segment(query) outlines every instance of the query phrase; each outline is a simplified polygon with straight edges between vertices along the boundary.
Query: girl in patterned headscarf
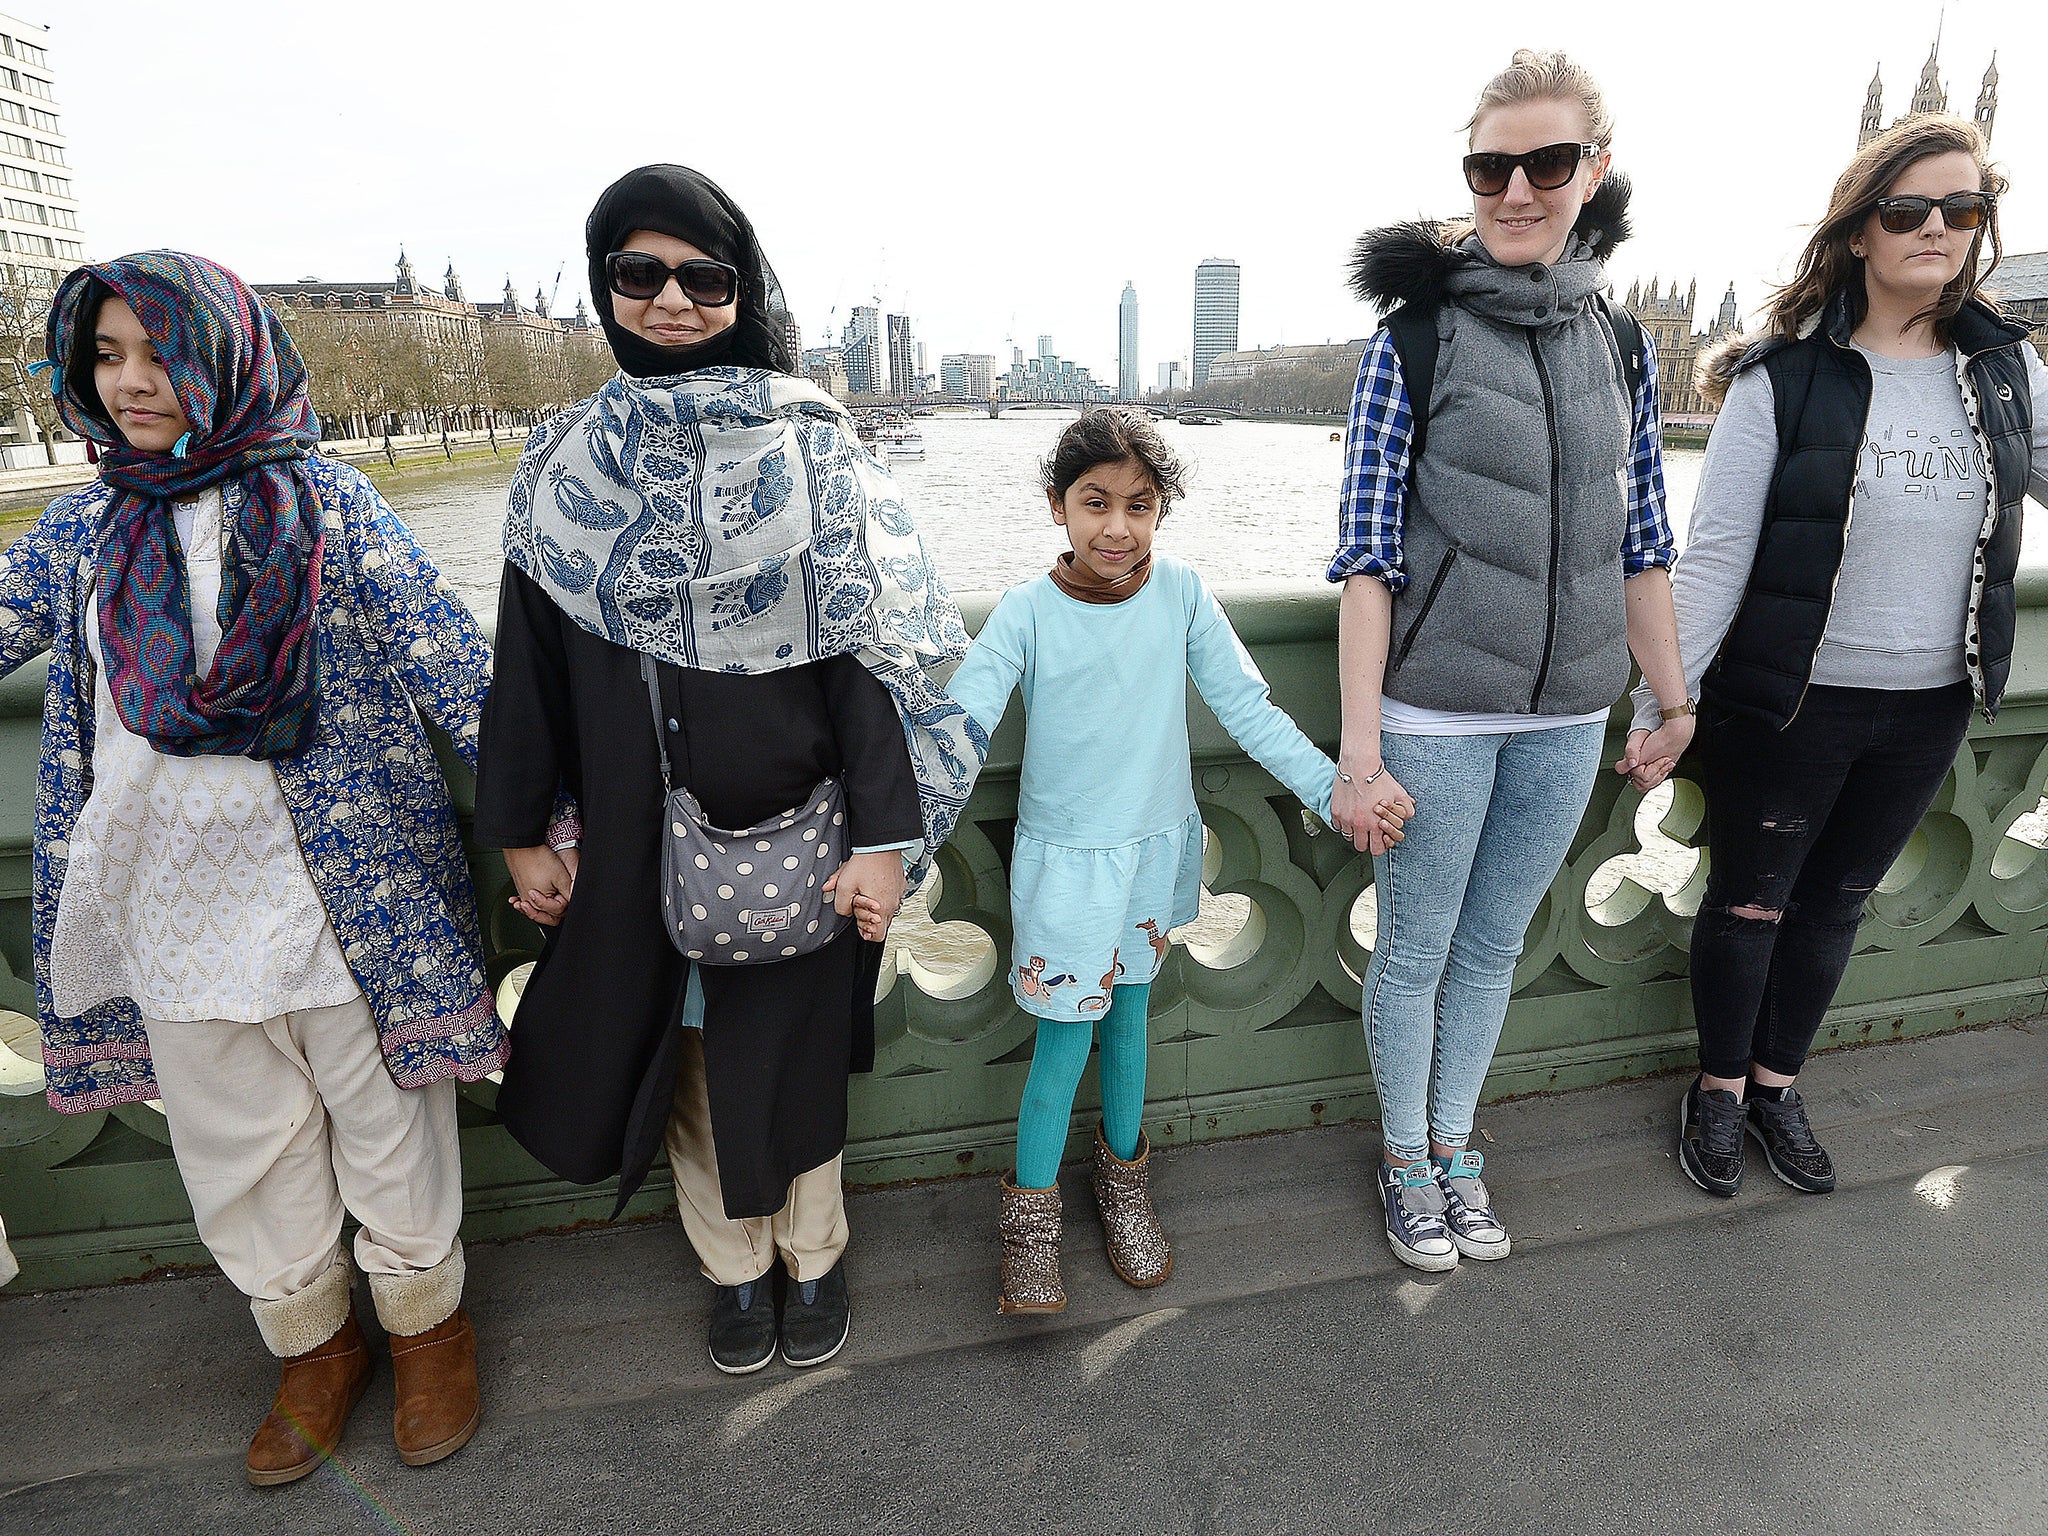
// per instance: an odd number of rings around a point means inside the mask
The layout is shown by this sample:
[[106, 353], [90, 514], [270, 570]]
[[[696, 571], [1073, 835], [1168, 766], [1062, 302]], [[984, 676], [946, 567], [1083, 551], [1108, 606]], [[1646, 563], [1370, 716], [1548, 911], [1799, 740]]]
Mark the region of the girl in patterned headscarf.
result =
[[[592, 292], [621, 374], [534, 434], [510, 490], [494, 685], [486, 711], [474, 837], [506, 849], [519, 907], [555, 928], [525, 991], [498, 1111], [515, 1137], [560, 1176], [587, 1183], [619, 1175], [623, 1206], [665, 1139], [685, 1227], [719, 1295], [709, 1330], [713, 1362], [734, 1374], [764, 1367], [777, 1349], [795, 1366], [829, 1360], [848, 1332], [841, 1169], [849, 1072], [870, 1066], [880, 939], [905, 889], [904, 860], [942, 842], [964, 800], [987, 739], [938, 685], [933, 667], [965, 651], [966, 633], [886, 470], [862, 450], [844, 409], [790, 372], [780, 290], [744, 213], [707, 178], [677, 165], [633, 170], [602, 194], [586, 225]], [[850, 856], [817, 874], [859, 929], [768, 963], [703, 964], [673, 948], [661, 909], [664, 775], [658, 740], [713, 825], [747, 828], [796, 806], [828, 775], [843, 782]], [[581, 804], [580, 827], [554, 819], [564, 788]], [[651, 665], [661, 710], [652, 712], [642, 659]]]
[[455, 1085], [501, 1067], [507, 1047], [485, 984], [473, 898], [454, 818], [421, 713], [473, 760], [489, 655], [478, 627], [365, 477], [319, 454], [305, 371], [287, 332], [233, 272], [181, 252], [152, 251], [75, 270], [56, 291], [47, 331], [52, 386], [67, 425], [99, 447], [99, 479], [56, 502], [0, 559], [0, 674], [50, 652], [33, 854], [34, 953], [50, 1102], [71, 1113], [160, 1099], [200, 1237], [251, 1304], [262, 1339], [284, 1361], [276, 1402], [248, 1448], [249, 1481], [275, 1485], [310, 1473], [332, 1449], [371, 1371], [341, 1233], [345, 1211], [362, 1224], [352, 1247], [391, 1342], [397, 1377], [396, 1441], [408, 1463], [436, 1461], [467, 1443], [479, 1417], [472, 1331], [464, 1312]]

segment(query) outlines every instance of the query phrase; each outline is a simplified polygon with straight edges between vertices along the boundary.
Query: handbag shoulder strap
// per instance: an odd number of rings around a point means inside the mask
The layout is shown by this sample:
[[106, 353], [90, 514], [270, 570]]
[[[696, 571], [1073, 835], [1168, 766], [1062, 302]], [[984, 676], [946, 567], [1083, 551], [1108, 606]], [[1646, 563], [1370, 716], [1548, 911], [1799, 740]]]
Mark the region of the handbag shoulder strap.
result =
[[660, 762], [665, 795], [673, 792], [672, 769], [665, 742], [666, 715], [660, 697], [658, 671], [654, 658], [642, 652], [639, 657], [640, 669], [647, 687]]

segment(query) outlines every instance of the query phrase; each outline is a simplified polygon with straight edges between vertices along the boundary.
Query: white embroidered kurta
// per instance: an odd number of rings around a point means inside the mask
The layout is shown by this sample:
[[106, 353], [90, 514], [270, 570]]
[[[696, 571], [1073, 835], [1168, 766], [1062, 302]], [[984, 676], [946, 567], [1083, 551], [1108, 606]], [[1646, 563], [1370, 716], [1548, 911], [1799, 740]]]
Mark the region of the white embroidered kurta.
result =
[[[112, 997], [129, 996], [147, 1018], [176, 1021], [220, 1020], [258, 1023], [294, 1012], [338, 1005], [359, 995], [307, 869], [272, 765], [240, 756], [177, 757], [160, 753], [122, 726], [105, 679], [95, 600], [86, 617], [87, 644], [95, 664], [95, 731], [91, 791], [74, 830], [52, 939], [51, 983], [56, 1014], [69, 1019]], [[222, 583], [222, 501], [217, 491], [175, 507], [175, 527], [185, 554], [197, 666], [208, 668], [221, 639], [217, 607]]]

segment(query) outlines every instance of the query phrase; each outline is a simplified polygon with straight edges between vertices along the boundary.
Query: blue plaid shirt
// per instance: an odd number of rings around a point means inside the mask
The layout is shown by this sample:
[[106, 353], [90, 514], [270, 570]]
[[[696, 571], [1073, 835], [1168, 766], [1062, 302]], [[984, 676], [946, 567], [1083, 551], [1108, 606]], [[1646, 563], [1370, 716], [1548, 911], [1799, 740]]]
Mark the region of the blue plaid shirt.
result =
[[[1396, 348], [1384, 327], [1367, 342], [1351, 407], [1340, 509], [1340, 541], [1326, 576], [1333, 583], [1361, 573], [1375, 576], [1397, 593], [1410, 579], [1403, 565], [1402, 533], [1415, 423]], [[1620, 551], [1625, 575], [1674, 564], [1677, 551], [1666, 515], [1657, 386], [1657, 358], [1652, 337], [1645, 331], [1643, 378], [1633, 403], [1634, 427], [1627, 482], [1628, 522]]]

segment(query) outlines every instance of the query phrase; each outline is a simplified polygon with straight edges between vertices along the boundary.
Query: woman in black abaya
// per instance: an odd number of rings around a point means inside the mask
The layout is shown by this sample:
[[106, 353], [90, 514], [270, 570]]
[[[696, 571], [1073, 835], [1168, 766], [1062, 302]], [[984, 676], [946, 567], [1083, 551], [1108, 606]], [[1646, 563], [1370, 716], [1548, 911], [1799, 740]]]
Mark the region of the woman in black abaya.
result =
[[[474, 836], [506, 851], [520, 909], [554, 926], [522, 1000], [498, 1111], [517, 1139], [560, 1176], [587, 1183], [619, 1174], [622, 1203], [646, 1174], [664, 1132], [684, 1225], [718, 1294], [709, 1336], [713, 1361], [729, 1373], [758, 1369], [780, 1348], [789, 1364], [820, 1364], [847, 1335], [841, 1169], [848, 1073], [870, 1067], [879, 941], [904, 892], [904, 866], [949, 827], [968, 782], [961, 759], [986, 746], [933, 682], [929, 668], [965, 649], [958, 615], [881, 467], [862, 453], [842, 408], [791, 373], [780, 290], [744, 215], [713, 183], [682, 166], [649, 166], [628, 174], [602, 195], [586, 226], [592, 295], [622, 373], [595, 396], [553, 419], [528, 445], [510, 493], [494, 684], [485, 709]], [[676, 784], [692, 790], [711, 824], [746, 828], [796, 807], [827, 774], [844, 782], [849, 853], [831, 885], [838, 908], [859, 920], [822, 948], [767, 964], [693, 965], [670, 944], [659, 901], [663, 785], [642, 655], [656, 660], [662, 729]]]

